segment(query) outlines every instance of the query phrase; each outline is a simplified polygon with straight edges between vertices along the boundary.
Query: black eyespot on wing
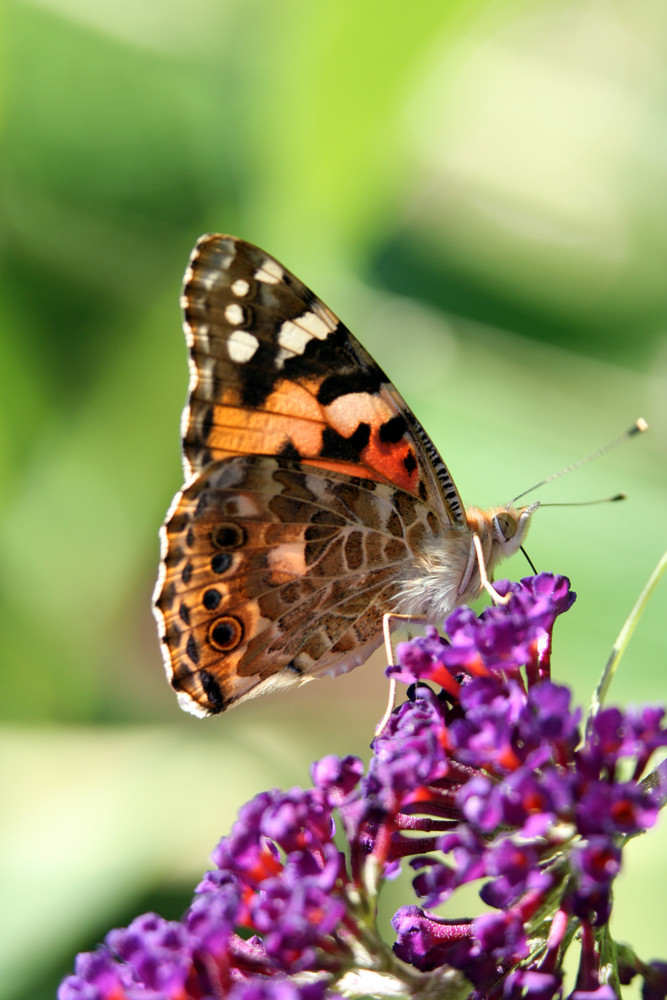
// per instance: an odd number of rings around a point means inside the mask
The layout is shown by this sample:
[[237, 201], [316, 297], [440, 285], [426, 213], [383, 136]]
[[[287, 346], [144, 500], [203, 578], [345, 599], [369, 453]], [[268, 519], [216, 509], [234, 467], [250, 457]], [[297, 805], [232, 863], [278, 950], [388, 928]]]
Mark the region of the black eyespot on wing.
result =
[[246, 542], [246, 534], [244, 528], [240, 525], [232, 521], [223, 521], [216, 525], [211, 532], [211, 541], [214, 547], [220, 550], [226, 550], [238, 548]]
[[211, 560], [211, 571], [219, 575], [225, 573], [229, 568], [232, 562], [232, 557], [227, 553], [217, 553]]
[[228, 652], [236, 648], [241, 643], [244, 633], [243, 625], [240, 619], [233, 616], [222, 616], [214, 621], [211, 625], [208, 635], [209, 643], [217, 650], [221, 652]]
[[210, 611], [215, 610], [220, 604], [222, 597], [221, 593], [216, 588], [208, 588], [203, 595], [202, 602], [205, 608]]

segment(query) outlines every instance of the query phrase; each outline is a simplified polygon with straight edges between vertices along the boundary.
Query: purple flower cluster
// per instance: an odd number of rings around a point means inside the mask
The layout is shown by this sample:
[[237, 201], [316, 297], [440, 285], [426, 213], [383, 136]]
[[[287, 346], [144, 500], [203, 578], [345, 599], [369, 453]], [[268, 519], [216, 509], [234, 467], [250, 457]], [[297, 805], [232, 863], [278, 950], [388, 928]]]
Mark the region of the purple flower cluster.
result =
[[[457, 610], [446, 620], [446, 639], [433, 630], [398, 647], [398, 664], [387, 673], [411, 685], [408, 700], [396, 709], [375, 744], [367, 771], [357, 758], [325, 758], [311, 767], [312, 789], [264, 792], [244, 806], [229, 836], [223, 838], [182, 922], [169, 922], [149, 913], [125, 929], [112, 931], [97, 952], [78, 956], [75, 973], [62, 983], [58, 1000], [184, 1000], [227, 996], [237, 1000], [329, 1000], [336, 996], [372, 996], [445, 992], [445, 987], [478, 1000], [549, 1000], [562, 995], [562, 957], [577, 936], [580, 941], [580, 970], [571, 1000], [611, 1000], [620, 984], [640, 972], [649, 1000], [667, 996], [665, 964], [646, 965], [627, 947], [610, 980], [602, 946], [608, 939], [613, 884], [627, 840], [653, 825], [667, 796], [667, 763], [642, 780], [654, 751], [667, 744], [661, 709], [602, 709], [592, 717], [582, 738], [580, 712], [571, 707], [569, 691], [550, 680], [551, 637], [555, 619], [575, 601], [566, 579], [544, 574], [515, 584], [498, 584], [508, 602], [475, 615], [468, 607]], [[415, 873], [413, 885], [419, 903], [402, 906], [392, 918], [396, 939], [392, 949], [381, 940], [376, 927], [377, 898], [384, 880], [393, 876], [407, 858]], [[472, 880], [482, 880], [481, 898], [488, 908], [481, 916], [446, 920], [432, 910]], [[334, 841], [336, 816], [342, 830]]]
[[[603, 709], [589, 721], [586, 739], [582, 742], [579, 711], [571, 708], [569, 690], [550, 681], [551, 632], [556, 615], [569, 608], [574, 599], [566, 579], [544, 575], [501, 587], [510, 597], [507, 605], [487, 609], [478, 619], [468, 608], [459, 609], [446, 621], [448, 640], [431, 630], [424, 637], [398, 647], [399, 665], [388, 672], [399, 679], [436, 682], [444, 689], [439, 698], [417, 686], [412, 699], [396, 712], [384, 737], [406, 750], [424, 746], [421, 734], [425, 700], [432, 714], [429, 736], [445, 748], [446, 764], [417, 795], [416, 810], [439, 818], [444, 830], [435, 844], [412, 859], [415, 892], [428, 910], [448, 899], [462, 884], [484, 878], [480, 899], [495, 911], [455, 926], [416, 906], [405, 906], [394, 916], [395, 952], [404, 960], [426, 971], [448, 964], [461, 969], [482, 993], [491, 995], [503, 976], [503, 991], [552, 996], [559, 992], [561, 955], [576, 923], [582, 938], [581, 968], [586, 970], [587, 989], [597, 989], [600, 960], [597, 930], [609, 922], [612, 884], [620, 869], [622, 843], [654, 824], [665, 798], [667, 771], [663, 763], [651, 790], [639, 782], [652, 753], [667, 742], [662, 709], [629, 710]], [[538, 929], [543, 941], [537, 954], [534, 943]], [[415, 810], [404, 800], [401, 812]]]

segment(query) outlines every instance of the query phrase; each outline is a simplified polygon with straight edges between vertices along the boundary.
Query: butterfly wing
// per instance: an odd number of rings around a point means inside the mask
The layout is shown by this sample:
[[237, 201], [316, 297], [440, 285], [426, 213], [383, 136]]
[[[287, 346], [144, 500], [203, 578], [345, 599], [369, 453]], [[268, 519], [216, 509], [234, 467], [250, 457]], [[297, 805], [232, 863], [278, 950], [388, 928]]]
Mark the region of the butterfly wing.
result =
[[297, 684], [325, 673], [339, 673], [361, 664], [379, 643], [382, 614], [394, 606], [403, 570], [426, 540], [436, 538], [442, 528], [430, 510], [410, 494], [380, 482], [296, 464], [293, 460], [263, 456], [238, 456], [212, 464], [177, 496], [164, 529], [164, 565], [156, 602], [171, 680], [183, 707], [198, 714], [214, 714], [242, 699], [268, 690]]
[[196, 714], [212, 714], [265, 689], [297, 684], [326, 672], [334, 673], [357, 666], [380, 641], [381, 614], [394, 609], [401, 578], [423, 544], [449, 531], [467, 532], [464, 510], [452, 479], [426, 433], [384, 373], [335, 315], [284, 267], [257, 247], [228, 236], [212, 235], [199, 239], [186, 272], [182, 301], [185, 333], [190, 351], [190, 390], [182, 426], [186, 486], [175, 498], [162, 531], [162, 563], [154, 601], [167, 672], [183, 706]]
[[253, 245], [229, 236], [209, 235], [198, 240], [187, 268], [182, 298], [185, 332], [190, 352], [190, 390], [183, 423], [183, 451], [186, 480], [211, 462], [237, 454], [269, 454], [292, 458], [323, 468], [392, 483], [433, 506], [444, 523], [465, 524], [465, 515], [456, 487], [432, 442], [386, 375], [333, 312], [281, 264]]

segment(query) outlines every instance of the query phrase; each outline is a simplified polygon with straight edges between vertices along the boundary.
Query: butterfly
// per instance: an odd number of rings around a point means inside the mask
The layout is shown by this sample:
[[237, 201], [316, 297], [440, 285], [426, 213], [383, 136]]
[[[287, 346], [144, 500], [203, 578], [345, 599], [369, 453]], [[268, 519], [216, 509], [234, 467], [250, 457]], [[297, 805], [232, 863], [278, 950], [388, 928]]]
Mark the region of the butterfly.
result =
[[535, 507], [464, 508], [453, 479], [429, 436], [380, 367], [326, 305], [280, 263], [256, 246], [230, 236], [215, 234], [199, 238], [187, 267], [181, 301], [190, 360], [189, 394], [181, 425], [185, 486], [174, 498], [161, 531], [161, 564], [153, 602], [167, 674], [183, 708], [197, 715], [213, 715], [260, 693], [298, 685], [314, 677], [347, 671], [364, 662], [381, 641], [385, 612], [423, 617], [438, 624], [456, 606], [477, 597], [483, 584], [472, 535], [478, 535], [487, 573], [521, 546]]

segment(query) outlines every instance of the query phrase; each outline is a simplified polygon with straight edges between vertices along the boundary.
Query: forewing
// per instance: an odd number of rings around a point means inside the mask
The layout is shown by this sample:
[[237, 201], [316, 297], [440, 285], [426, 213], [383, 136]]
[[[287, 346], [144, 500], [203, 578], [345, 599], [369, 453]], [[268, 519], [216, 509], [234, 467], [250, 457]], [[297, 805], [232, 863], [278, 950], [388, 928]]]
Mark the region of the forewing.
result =
[[428, 436], [382, 370], [334, 314], [290, 272], [259, 248], [230, 236], [208, 235], [198, 240], [186, 272], [182, 301], [191, 372], [188, 404], [183, 417], [183, 449], [186, 478], [201, 473], [209, 463], [239, 454], [276, 455], [334, 471], [394, 484], [434, 507], [443, 522], [465, 524], [462, 504], [453, 481]]

